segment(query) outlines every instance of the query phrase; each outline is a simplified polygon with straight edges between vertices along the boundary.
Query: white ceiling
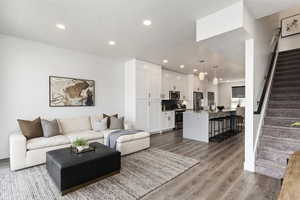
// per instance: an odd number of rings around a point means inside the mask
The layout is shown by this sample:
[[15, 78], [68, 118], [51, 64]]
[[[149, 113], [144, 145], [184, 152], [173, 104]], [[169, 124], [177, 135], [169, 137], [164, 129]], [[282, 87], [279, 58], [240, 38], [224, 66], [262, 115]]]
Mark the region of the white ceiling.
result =
[[[195, 40], [195, 21], [200, 18], [232, 4], [238, 0], [160, 0], [54, 0], [0, 0], [0, 33], [12, 35], [35, 41], [39, 41], [61, 47], [77, 50], [115, 59], [122, 59], [137, 58], [162, 65], [162, 59], [168, 59], [169, 63], [164, 67], [184, 73], [192, 73], [194, 68], [201, 69], [199, 60], [206, 59], [206, 72], [213, 73], [212, 66], [216, 65], [220, 66], [219, 74], [225, 79], [242, 79], [244, 75], [244, 70], [240, 59], [235, 56], [237, 51], [243, 51], [238, 47], [234, 48], [224, 42], [221, 46], [217, 44], [212, 45], [221, 47], [209, 50], [205, 47], [212, 44], [199, 44]], [[249, 9], [256, 9], [255, 16], [259, 17], [265, 14], [258, 4], [268, 0], [249, 0]], [[66, 31], [59, 30], [55, 26], [58, 22], [66, 25]], [[151, 27], [145, 27], [142, 23], [144, 19], [150, 19], [152, 23]], [[117, 42], [116, 46], [106, 45], [111, 39]], [[220, 56], [219, 52], [224, 52], [224, 48], [228, 48], [228, 55]], [[283, 4], [293, 0], [275, 0]], [[183, 70], [178, 67], [182, 64], [186, 65]], [[274, 1], [269, 1], [273, 5]], [[280, 6], [276, 2], [276, 7]], [[255, 1], [257, 4], [250, 3]]]
[[278, 12], [297, 6], [299, 6], [300, 2], [299, 0], [245, 0], [246, 3], [248, 7], [252, 12], [253, 15], [257, 18], [265, 17]]

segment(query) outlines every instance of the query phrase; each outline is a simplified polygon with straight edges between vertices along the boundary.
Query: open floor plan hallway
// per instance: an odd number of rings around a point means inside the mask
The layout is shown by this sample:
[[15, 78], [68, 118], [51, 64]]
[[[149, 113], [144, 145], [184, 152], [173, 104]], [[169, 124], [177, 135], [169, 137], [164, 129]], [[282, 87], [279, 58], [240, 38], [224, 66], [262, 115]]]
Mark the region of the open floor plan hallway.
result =
[[144, 199], [148, 200], [153, 199], [158, 200], [163, 199], [194, 200], [192, 199], [215, 200], [267, 200], [276, 199], [280, 189], [280, 180], [271, 178], [253, 173], [243, 171], [244, 153], [244, 139], [243, 135], [238, 135], [227, 140], [221, 143], [212, 143], [208, 144], [190, 140], [182, 139], [182, 133], [180, 132], [173, 132], [152, 136], [151, 141], [151, 146], [185, 156], [200, 160], [200, 163], [148, 195]]

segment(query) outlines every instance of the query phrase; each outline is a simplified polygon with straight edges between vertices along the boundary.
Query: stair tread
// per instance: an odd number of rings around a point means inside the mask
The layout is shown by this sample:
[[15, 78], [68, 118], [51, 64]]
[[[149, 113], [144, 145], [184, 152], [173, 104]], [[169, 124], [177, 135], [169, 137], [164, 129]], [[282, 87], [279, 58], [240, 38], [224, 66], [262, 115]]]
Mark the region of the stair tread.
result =
[[268, 128], [284, 129], [295, 130], [299, 130], [299, 128], [293, 127], [278, 126], [272, 125], [263, 125], [263, 127]]
[[288, 117], [276, 116], [272, 117], [274, 116], [267, 116], [264, 118], [272, 118], [286, 120], [288, 119], [293, 120], [300, 120], [300, 118], [294, 117]]
[[300, 137], [299, 139], [295, 138], [281, 137], [279, 136], [267, 135], [265, 133], [263, 137], [272, 139], [276, 139], [280, 140], [285, 143], [295, 143], [293, 144], [297, 143], [296, 144], [300, 143]]
[[[263, 136], [262, 139], [263, 148], [260, 150], [271, 152], [275, 152], [280, 154], [289, 155], [300, 150], [300, 140], [289, 139], [276, 137], [268, 136]], [[288, 148], [286, 149], [280, 149], [280, 147], [276, 146], [276, 144], [280, 144], [282, 147], [283, 145]]]
[[260, 165], [259, 166], [263, 165], [267, 165], [278, 168], [285, 169], [286, 167], [275, 162], [274, 161], [260, 158], [259, 157], [256, 161], [256, 165]]
[[[272, 108], [272, 110], [284, 110], [293, 111], [293, 110], [297, 112], [299, 112], [300, 110], [300, 109], [286, 109], [276, 108]], [[300, 94], [299, 93], [299, 95], [300, 95]]]

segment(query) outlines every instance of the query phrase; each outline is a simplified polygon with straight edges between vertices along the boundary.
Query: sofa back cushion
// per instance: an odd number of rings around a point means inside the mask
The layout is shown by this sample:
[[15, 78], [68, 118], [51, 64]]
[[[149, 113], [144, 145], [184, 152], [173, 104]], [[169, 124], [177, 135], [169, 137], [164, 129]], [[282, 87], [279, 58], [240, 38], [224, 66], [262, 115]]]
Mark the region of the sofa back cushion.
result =
[[91, 124], [90, 117], [78, 117], [78, 118], [60, 119], [58, 120], [59, 122], [60, 127], [63, 134], [65, 134], [75, 132], [85, 131], [90, 130], [92, 129]]
[[41, 119], [41, 123], [43, 131], [43, 136], [46, 137], [52, 137], [60, 134], [58, 123], [56, 119], [51, 121], [43, 119]]
[[17, 120], [22, 133], [27, 139], [33, 139], [31, 138], [41, 137], [43, 136], [43, 132], [41, 124], [41, 119], [39, 118], [36, 119], [32, 121], [24, 120], [17, 119], [19, 120]]
[[119, 118], [113, 117], [111, 117], [110, 120], [110, 129], [124, 129], [124, 117]]

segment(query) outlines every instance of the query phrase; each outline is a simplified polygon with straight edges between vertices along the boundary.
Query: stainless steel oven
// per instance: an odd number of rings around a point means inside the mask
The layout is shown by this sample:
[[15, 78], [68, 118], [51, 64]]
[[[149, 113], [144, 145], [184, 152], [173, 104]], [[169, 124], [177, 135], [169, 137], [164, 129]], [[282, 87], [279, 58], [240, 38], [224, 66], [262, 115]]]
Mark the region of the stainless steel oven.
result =
[[175, 112], [175, 129], [182, 129], [183, 127], [183, 113], [187, 110], [185, 109], [176, 109]]

